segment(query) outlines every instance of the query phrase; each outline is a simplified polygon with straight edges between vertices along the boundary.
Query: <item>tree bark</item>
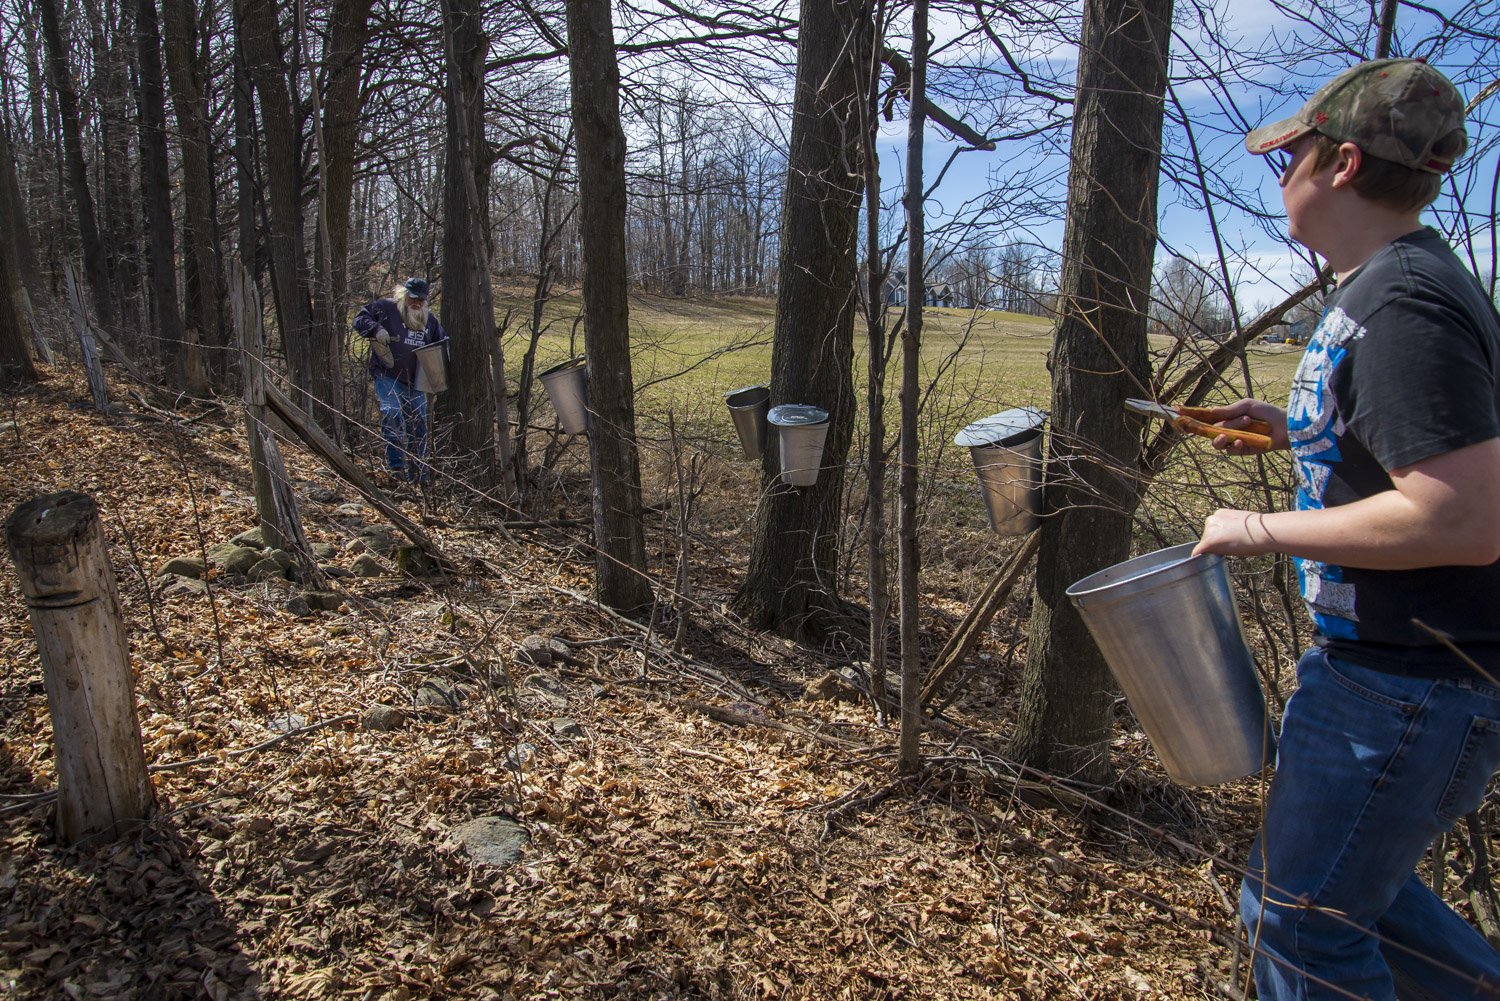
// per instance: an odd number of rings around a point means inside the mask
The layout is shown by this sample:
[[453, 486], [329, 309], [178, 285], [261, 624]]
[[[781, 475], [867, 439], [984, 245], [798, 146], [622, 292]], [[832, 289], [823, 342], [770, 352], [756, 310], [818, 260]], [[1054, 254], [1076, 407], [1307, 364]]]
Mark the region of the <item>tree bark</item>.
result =
[[334, 417], [327, 404], [334, 398], [330, 388], [334, 377], [326, 354], [315, 349], [303, 235], [301, 151], [300, 132], [289, 84], [275, 0], [235, 0], [236, 28], [260, 108], [260, 121], [264, 144], [270, 223], [270, 257], [278, 320], [292, 381], [300, 392], [299, 406], [322, 427], [331, 427]]
[[929, 42], [927, 0], [915, 0], [912, 17], [912, 51], [905, 202], [908, 232], [906, 323], [902, 333], [902, 378], [900, 394], [900, 458], [898, 531], [899, 607], [901, 666], [900, 725], [897, 767], [902, 774], [915, 774], [920, 768], [921, 707], [920, 604], [919, 578], [920, 556], [917, 537], [919, 440], [917, 423], [920, 400], [919, 367], [923, 315], [922, 290], [926, 269], [923, 154], [926, 107], [925, 82]]
[[99, 324], [112, 331], [116, 328], [116, 311], [110, 287], [103, 246], [100, 238], [93, 196], [89, 186], [83, 152], [79, 101], [68, 60], [61, 30], [58, 0], [37, 0], [42, 22], [42, 32], [47, 52], [48, 75], [57, 103], [63, 133], [65, 174], [69, 195], [75, 206], [86, 275]]
[[224, 313], [224, 287], [222, 262], [218, 245], [213, 180], [213, 150], [205, 93], [203, 66], [196, 55], [199, 32], [194, 0], [162, 0], [165, 63], [179, 135], [184, 216], [183, 228], [184, 260], [184, 326], [196, 330], [198, 342], [206, 348], [207, 371], [214, 386], [228, 389], [229, 356]]
[[26, 324], [18, 299], [19, 279], [12, 249], [6, 240], [0, 240], [0, 385], [22, 382], [37, 382], [38, 374], [32, 362], [27, 345]]
[[154, 805], [136, 713], [128, 646], [117, 594], [94, 501], [85, 494], [70, 491], [40, 497], [16, 509], [4, 525], [7, 545], [18, 572], [40, 654], [54, 735], [58, 795], [57, 830], [62, 843], [122, 835], [148, 817]]
[[494, 352], [498, 350], [490, 279], [487, 214], [490, 163], [484, 129], [483, 102], [484, 65], [490, 41], [483, 31], [479, 0], [444, 0], [448, 100], [446, 114], [448, 151], [445, 164], [443, 261], [444, 275], [442, 317], [449, 336], [450, 372], [447, 421], [452, 430], [452, 446], [464, 475], [483, 487], [494, 485], [501, 470], [497, 455], [497, 439], [509, 429], [495, 426], [496, 394], [504, 394], [504, 386], [494, 386]]
[[1111, 774], [1108, 751], [1115, 682], [1065, 591], [1074, 581], [1126, 558], [1129, 552], [1132, 516], [1139, 502], [1140, 435], [1122, 416], [1124, 398], [1142, 394], [1148, 378], [1146, 328], [1156, 231], [1157, 195], [1171, 0], [1087, 0], [1080, 49], [1058, 319], [1051, 362], [1053, 375], [1045, 509], [1021, 705], [1010, 753], [1030, 766], [1097, 784]]
[[857, 159], [859, 116], [861, 51], [867, 46], [870, 28], [861, 4], [849, 0], [806, 0], [801, 9], [797, 76], [783, 215], [771, 385], [773, 403], [811, 404], [828, 410], [831, 419], [820, 474], [814, 486], [795, 489], [777, 485], [778, 450], [769, 448], [763, 460], [762, 492], [747, 576], [734, 600], [735, 607], [754, 627], [770, 629], [794, 639], [820, 640], [845, 623], [835, 585], [845, 465], [851, 439], [855, 402], [852, 375], [857, 233], [862, 171]]
[[27, 321], [20, 296], [25, 284], [21, 264], [23, 248], [29, 249], [29, 229], [26, 225], [11, 147], [6, 136], [4, 127], [0, 124], [0, 226], [16, 239], [0, 239], [0, 384], [37, 381], [38, 376], [27, 347]]
[[653, 598], [646, 560], [629, 341], [625, 230], [626, 208], [625, 141], [619, 115], [619, 80], [609, 0], [566, 0], [572, 99], [577, 141], [585, 335], [588, 358], [589, 435], [596, 551], [595, 597], [607, 607], [631, 612], [643, 609]]
[[344, 406], [343, 366], [348, 329], [347, 264], [355, 147], [359, 129], [362, 99], [360, 83], [363, 50], [366, 41], [372, 0], [336, 0], [330, 14], [330, 37], [325, 57], [321, 136], [321, 160], [318, 244], [316, 259], [317, 280], [313, 284], [314, 316], [318, 329], [316, 350], [326, 355], [334, 384], [330, 389], [341, 410]]
[[187, 373], [200, 370], [198, 364], [190, 364], [185, 357], [188, 345], [177, 297], [175, 242], [171, 207], [170, 172], [167, 153], [164, 75], [155, 0], [138, 0], [135, 25], [139, 79], [138, 93], [140, 162], [140, 175], [147, 229], [147, 263], [156, 309], [158, 354], [173, 384], [201, 394], [207, 387], [187, 385]]

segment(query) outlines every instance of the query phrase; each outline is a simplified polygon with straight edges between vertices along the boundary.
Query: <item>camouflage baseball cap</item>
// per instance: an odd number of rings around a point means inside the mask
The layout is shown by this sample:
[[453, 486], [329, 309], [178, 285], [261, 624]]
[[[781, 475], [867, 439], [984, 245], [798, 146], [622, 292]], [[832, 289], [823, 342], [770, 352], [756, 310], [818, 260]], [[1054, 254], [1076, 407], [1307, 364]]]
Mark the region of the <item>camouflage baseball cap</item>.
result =
[[1349, 68], [1321, 87], [1294, 116], [1250, 131], [1244, 142], [1248, 151], [1261, 156], [1286, 145], [1314, 130], [1338, 142], [1352, 142], [1368, 155], [1439, 175], [1452, 169], [1453, 158], [1433, 155], [1433, 145], [1464, 125], [1464, 101], [1452, 83], [1423, 59], [1389, 59], [1364, 62]]

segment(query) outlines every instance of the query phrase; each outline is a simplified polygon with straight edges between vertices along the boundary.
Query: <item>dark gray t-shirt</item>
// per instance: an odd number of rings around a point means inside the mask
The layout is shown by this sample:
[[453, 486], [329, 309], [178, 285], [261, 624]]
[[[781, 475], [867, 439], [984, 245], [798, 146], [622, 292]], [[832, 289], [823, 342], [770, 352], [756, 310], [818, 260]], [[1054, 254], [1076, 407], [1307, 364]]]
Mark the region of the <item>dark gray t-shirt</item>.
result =
[[[1500, 320], [1481, 287], [1436, 232], [1425, 228], [1388, 244], [1335, 290], [1297, 370], [1289, 402], [1288, 425], [1299, 483], [1297, 509], [1322, 509], [1348, 503], [1394, 487], [1388, 471], [1500, 436]], [[1500, 563], [1482, 567], [1445, 566], [1405, 571], [1366, 570], [1298, 559], [1303, 597], [1330, 652], [1366, 666], [1405, 673], [1451, 677], [1470, 675], [1463, 662], [1410, 620], [1417, 619], [1450, 635], [1457, 646], [1487, 669], [1500, 669]]]

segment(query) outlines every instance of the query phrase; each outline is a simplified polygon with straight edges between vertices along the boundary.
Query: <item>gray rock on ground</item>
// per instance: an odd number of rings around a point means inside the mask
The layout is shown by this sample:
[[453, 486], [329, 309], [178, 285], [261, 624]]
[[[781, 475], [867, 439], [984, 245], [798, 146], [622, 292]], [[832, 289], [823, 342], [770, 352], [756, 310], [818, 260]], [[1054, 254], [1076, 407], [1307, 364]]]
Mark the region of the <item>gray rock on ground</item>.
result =
[[477, 818], [456, 826], [448, 834], [477, 864], [500, 867], [509, 866], [519, 861], [530, 839], [525, 829], [513, 819], [505, 816], [487, 816]]
[[262, 557], [262, 553], [257, 549], [232, 543], [224, 543], [208, 551], [209, 562], [218, 567], [228, 574], [245, 575]]
[[350, 569], [355, 576], [366, 578], [382, 576], [389, 572], [387, 567], [379, 560], [367, 553], [358, 557], [351, 565]]
[[170, 559], [158, 569], [156, 576], [173, 575], [195, 579], [201, 579], [206, 575], [207, 564], [201, 557], [191, 556], [178, 556]]
[[544, 668], [551, 666], [554, 659], [554, 653], [547, 638], [538, 634], [531, 634], [523, 638], [514, 656], [514, 661], [518, 666]]
[[360, 721], [361, 727], [367, 730], [378, 732], [391, 732], [402, 728], [405, 724], [407, 715], [405, 711], [398, 707], [381, 704], [372, 707], [362, 714]]
[[207, 593], [209, 585], [204, 580], [172, 574], [164, 574], [157, 577], [155, 582], [157, 595], [161, 597], [184, 596], [195, 596]]
[[262, 530], [259, 526], [241, 533], [231, 538], [230, 542], [237, 545], [258, 549], [266, 548]]
[[247, 578], [253, 582], [257, 582], [277, 579], [286, 580], [286, 569], [276, 560], [268, 557], [264, 557], [254, 564], [246, 573]]

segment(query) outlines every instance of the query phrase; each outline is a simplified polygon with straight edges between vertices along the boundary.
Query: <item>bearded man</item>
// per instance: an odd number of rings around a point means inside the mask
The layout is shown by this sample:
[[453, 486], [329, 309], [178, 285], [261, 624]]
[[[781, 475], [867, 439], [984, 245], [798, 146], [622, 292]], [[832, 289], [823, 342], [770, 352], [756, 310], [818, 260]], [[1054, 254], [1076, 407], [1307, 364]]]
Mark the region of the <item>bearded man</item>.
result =
[[428, 307], [430, 286], [425, 279], [413, 277], [395, 288], [390, 298], [379, 298], [362, 307], [353, 320], [353, 330], [370, 341], [369, 372], [373, 378], [381, 416], [381, 432], [386, 445], [386, 464], [394, 478], [427, 482], [427, 413], [426, 394], [415, 387], [419, 365], [416, 349], [448, 339], [444, 328]]

